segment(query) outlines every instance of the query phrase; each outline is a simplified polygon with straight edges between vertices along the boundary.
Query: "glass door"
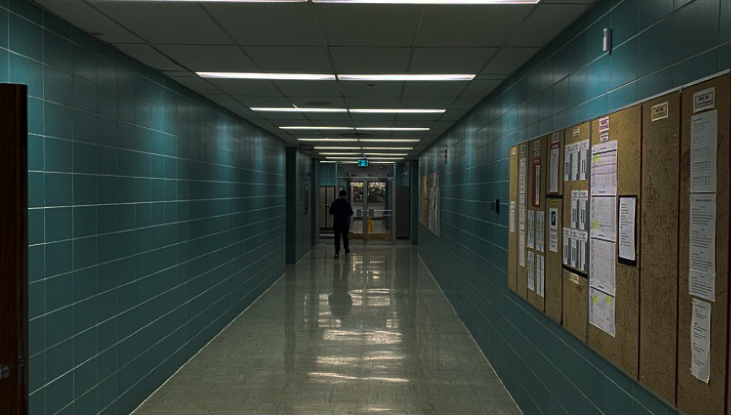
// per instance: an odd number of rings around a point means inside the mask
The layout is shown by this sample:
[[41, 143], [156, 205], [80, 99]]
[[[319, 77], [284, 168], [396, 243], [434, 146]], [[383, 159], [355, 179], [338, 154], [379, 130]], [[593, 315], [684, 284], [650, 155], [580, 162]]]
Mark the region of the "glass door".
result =
[[351, 238], [356, 239], [361, 239], [366, 243], [372, 241], [378, 241], [392, 243], [395, 235], [394, 228], [394, 188], [392, 180], [375, 179], [377, 180], [361, 180], [349, 182], [349, 198], [354, 211], [354, 216], [351, 228]]

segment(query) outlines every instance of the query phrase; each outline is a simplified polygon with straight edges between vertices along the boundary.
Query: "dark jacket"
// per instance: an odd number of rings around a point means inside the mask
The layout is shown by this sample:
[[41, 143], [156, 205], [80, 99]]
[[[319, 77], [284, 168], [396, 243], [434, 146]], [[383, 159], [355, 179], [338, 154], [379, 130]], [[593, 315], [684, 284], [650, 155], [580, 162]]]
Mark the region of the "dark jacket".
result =
[[350, 216], [354, 215], [350, 203], [344, 198], [336, 198], [332, 203], [329, 209], [329, 213], [334, 216], [334, 222], [350, 222]]

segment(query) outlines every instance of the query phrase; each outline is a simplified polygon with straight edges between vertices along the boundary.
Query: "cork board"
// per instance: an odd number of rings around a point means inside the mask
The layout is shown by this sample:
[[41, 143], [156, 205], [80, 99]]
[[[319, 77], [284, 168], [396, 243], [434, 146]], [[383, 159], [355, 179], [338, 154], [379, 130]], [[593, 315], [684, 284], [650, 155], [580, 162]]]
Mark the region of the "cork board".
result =
[[[729, 79], [729, 75], [687, 88], [682, 91], [681, 170], [679, 265], [678, 381], [677, 400], [679, 409], [688, 415], [722, 415], [726, 410], [725, 399], [728, 369], [727, 354], [728, 292], [729, 214]], [[717, 171], [716, 215], [716, 280], [716, 301], [711, 305], [710, 340], [710, 376], [708, 384], [696, 379], [690, 372], [692, 354], [691, 349], [692, 298], [689, 294], [689, 261], [690, 195], [691, 127], [691, 118], [693, 114], [693, 94], [711, 87], [716, 87], [716, 97], [715, 108], [718, 112]]]
[[[564, 131], [559, 131], [548, 136], [547, 141], [547, 145], [548, 147], [546, 152], [547, 172], [546, 195], [559, 196], [563, 195], [564, 155], [564, 149], [563, 145], [564, 141]], [[553, 174], [557, 174], [558, 191], [553, 191], [551, 184], [552, 176]]]
[[509, 220], [508, 245], [508, 285], [511, 290], [516, 291], [517, 287], [517, 254], [518, 206], [518, 147], [514, 146], [510, 148], [510, 153], [509, 161], [510, 165], [509, 188], [509, 204], [508, 208]]
[[[545, 299], [545, 313], [557, 323], [561, 323], [563, 304], [562, 260], [562, 254], [561, 250], [563, 245], [562, 224], [562, 209], [563, 201], [559, 198], [546, 198], [546, 227], [545, 231], [546, 239], [546, 253], [545, 290], [546, 294]], [[556, 252], [551, 250], [551, 243], [552, 211], [556, 212], [555, 223], [553, 225], [556, 229]]]
[[676, 349], [677, 334], [678, 256], [678, 210], [680, 169], [680, 93], [676, 92], [653, 100], [643, 104], [642, 127], [642, 190], [640, 226], [644, 230], [638, 239], [639, 261], [642, 274], [640, 281], [640, 343], [639, 380], [661, 397], [672, 404], [676, 405], [676, 376], [677, 372]]
[[[525, 300], [527, 297], [527, 273], [526, 269], [527, 261], [526, 247], [527, 243], [527, 207], [529, 203], [528, 190], [528, 158], [528, 143], [519, 144], [518, 155], [518, 214], [517, 212], [518, 221], [516, 224], [517, 231], [522, 234], [526, 244], [521, 247], [520, 240], [521, 236], [518, 235], [517, 251], [522, 250], [525, 261], [523, 265], [520, 264], [520, 252], [517, 253], [518, 259], [516, 286], [516, 293]], [[525, 179], [523, 184], [520, 183], [520, 172], [522, 168], [521, 163], [525, 163]], [[520, 190], [522, 186], [525, 190], [525, 207], [521, 210], [521, 195]], [[525, 223], [524, 229], [520, 229], [520, 221], [521, 214], [524, 215]]]
[[[533, 290], [528, 283], [527, 296], [528, 302], [542, 312], [545, 308], [545, 282], [542, 288], [539, 284], [540, 261], [545, 260], [545, 225], [539, 228], [539, 216], [543, 217], [543, 223], [545, 224], [545, 201], [547, 169], [546, 154], [548, 137], [542, 137], [529, 141], [528, 156], [530, 172], [528, 176], [528, 190], [530, 194], [528, 198], [528, 210], [534, 218], [533, 229], [534, 247], [527, 250], [535, 257], [533, 266], [534, 282]], [[545, 280], [545, 264], [544, 266], [544, 282]], [[538, 248], [542, 245], [542, 249]]]
[[[588, 336], [590, 346], [632, 376], [638, 377], [639, 349], [639, 303], [640, 259], [638, 251], [637, 264], [627, 265], [616, 260], [615, 337], [590, 324]], [[600, 134], [600, 119], [592, 121], [592, 147], [605, 142], [617, 141], [617, 196], [637, 196], [637, 218], [642, 217], [641, 205], [642, 199], [640, 194], [641, 180], [641, 121], [642, 107], [638, 105], [612, 114], [608, 118], [609, 124], [608, 139]], [[635, 230], [638, 237], [642, 234], [640, 223]]]
[[[571, 180], [566, 180], [567, 168], [562, 169], [564, 177], [562, 177], [563, 185], [563, 226], [566, 228], [571, 228], [571, 216], [572, 212], [571, 201], [571, 197], [572, 191], [589, 191], [589, 174], [587, 173], [585, 180]], [[567, 159], [566, 154], [567, 149], [574, 145], [578, 145], [582, 142], [589, 142], [591, 135], [591, 124], [588, 122], [583, 124], [572, 127], [564, 131], [564, 155], [562, 158], [565, 168]], [[588, 246], [587, 253], [586, 266], [582, 268], [580, 267], [571, 267], [570, 264], [563, 264], [570, 269], [584, 274], [588, 273], [589, 268], [588, 253]], [[587, 213], [590, 206], [587, 201]], [[588, 233], [588, 226], [584, 228]]]
[[563, 314], [562, 323], [565, 328], [586, 343], [588, 313], [588, 280], [583, 277], [564, 269], [563, 272]]

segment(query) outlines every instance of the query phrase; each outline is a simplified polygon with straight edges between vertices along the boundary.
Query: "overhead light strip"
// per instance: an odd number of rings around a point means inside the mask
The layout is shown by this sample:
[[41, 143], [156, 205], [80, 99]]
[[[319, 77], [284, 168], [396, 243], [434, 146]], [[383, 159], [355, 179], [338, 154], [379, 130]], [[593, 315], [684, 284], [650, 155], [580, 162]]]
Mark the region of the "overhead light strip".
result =
[[277, 80], [336, 80], [336, 76], [331, 74], [309, 74], [287, 73], [249, 73], [227, 72], [195, 72], [200, 76], [206, 78], [235, 79]]
[[386, 143], [386, 142], [390, 143], [408, 143], [419, 142], [422, 140], [418, 139], [364, 139], [362, 138], [358, 140], [361, 142]]
[[345, 130], [350, 131], [354, 130], [361, 131], [428, 131], [431, 129], [427, 127], [353, 127], [331, 126], [280, 126], [279, 129], [292, 130]]
[[424, 4], [453, 5], [467, 4], [476, 5], [485, 4], [483, 5], [498, 4], [536, 4], [540, 2], [540, 0], [311, 0], [315, 3], [354, 3], [383, 4], [411, 4], [420, 5]]
[[284, 107], [251, 107], [250, 109], [254, 111], [265, 112], [311, 112], [315, 113], [319, 112], [326, 113], [346, 113], [381, 114], [436, 114], [446, 112], [446, 109], [357, 109], [335, 108], [318, 108]]
[[312, 112], [335, 113], [346, 113], [349, 111], [344, 108], [315, 108], [283, 107], [251, 107], [250, 109], [254, 111], [267, 112]]
[[400, 127], [356, 127], [356, 130], [361, 131], [429, 131], [431, 128], [421, 127], [410, 127], [406, 128]]
[[469, 81], [475, 78], [475, 74], [354, 74], [352, 75], [338, 75], [338, 79], [342, 81]]
[[359, 139], [351, 138], [344, 138], [340, 139], [336, 138], [299, 138], [296, 140], [306, 142], [357, 142], [358, 140]]
[[[469, 81], [475, 78], [476, 74], [344, 74], [340, 75], [330, 74], [285, 73], [230, 72], [197, 72], [195, 73], [204, 78], [235, 79], [266, 80], [321, 80], [362, 81]], [[173, 1], [171, 0], [151, 0], [154, 1]]]

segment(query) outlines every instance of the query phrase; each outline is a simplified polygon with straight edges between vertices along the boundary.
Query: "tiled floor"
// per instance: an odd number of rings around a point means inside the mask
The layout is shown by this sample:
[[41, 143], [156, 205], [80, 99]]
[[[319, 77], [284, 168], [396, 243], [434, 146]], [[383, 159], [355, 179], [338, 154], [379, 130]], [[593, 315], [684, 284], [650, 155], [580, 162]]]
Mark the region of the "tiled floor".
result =
[[320, 245], [295, 266], [288, 267], [287, 274], [184, 367], [136, 411], [136, 415], [178, 415], [201, 414], [242, 415], [348, 415], [352, 414], [417, 415], [451, 414], [458, 415], [516, 415], [521, 413], [418, 257], [415, 248], [382, 246], [364, 248], [356, 243], [350, 256], [333, 259], [331, 245]]

